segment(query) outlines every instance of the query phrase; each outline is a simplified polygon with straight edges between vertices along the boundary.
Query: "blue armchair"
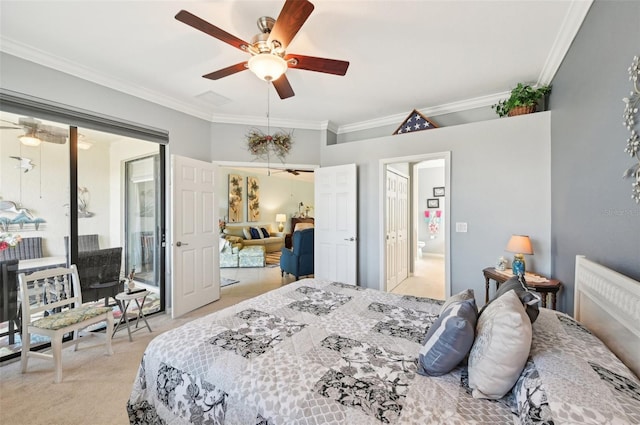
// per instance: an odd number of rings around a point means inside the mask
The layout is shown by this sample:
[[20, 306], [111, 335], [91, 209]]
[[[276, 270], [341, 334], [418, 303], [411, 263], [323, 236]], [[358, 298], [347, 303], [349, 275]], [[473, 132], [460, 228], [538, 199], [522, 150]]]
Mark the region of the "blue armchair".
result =
[[300, 276], [305, 276], [314, 274], [314, 228], [310, 228], [294, 232], [292, 238], [292, 249], [282, 248], [280, 262], [281, 274], [283, 277], [285, 272], [294, 275], [297, 281]]

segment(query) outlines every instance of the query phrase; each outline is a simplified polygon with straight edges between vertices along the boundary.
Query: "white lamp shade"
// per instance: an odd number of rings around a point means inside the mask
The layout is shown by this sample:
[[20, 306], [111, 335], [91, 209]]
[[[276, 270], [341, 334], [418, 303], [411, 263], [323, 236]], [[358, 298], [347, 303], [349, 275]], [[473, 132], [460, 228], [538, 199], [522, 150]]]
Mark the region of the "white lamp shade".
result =
[[512, 235], [510, 239], [506, 248], [506, 251], [521, 254], [527, 254], [532, 255], [533, 253], [532, 245], [529, 236], [525, 235]]
[[276, 214], [276, 219], [275, 221], [279, 223], [282, 223], [286, 221], [286, 214]]
[[277, 80], [280, 76], [286, 72], [287, 68], [287, 62], [282, 57], [268, 53], [261, 53], [250, 58], [248, 62], [248, 66], [251, 71], [262, 80], [269, 81]]
[[24, 135], [19, 137], [20, 142], [23, 144], [27, 146], [39, 146], [41, 142], [42, 141], [38, 138], [34, 136], [26, 135]]

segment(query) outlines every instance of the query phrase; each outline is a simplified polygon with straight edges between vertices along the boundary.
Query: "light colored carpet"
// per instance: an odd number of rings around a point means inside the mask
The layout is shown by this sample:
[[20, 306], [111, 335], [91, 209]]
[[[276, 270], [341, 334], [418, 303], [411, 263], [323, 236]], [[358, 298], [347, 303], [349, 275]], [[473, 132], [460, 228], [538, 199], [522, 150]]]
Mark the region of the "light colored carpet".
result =
[[239, 279], [239, 283], [221, 289], [221, 299], [177, 319], [163, 313], [148, 318], [153, 334], [144, 329], [133, 334], [133, 342], [129, 342], [126, 330], [119, 331], [112, 340], [114, 356], [106, 356], [101, 338], [90, 338], [87, 342], [81, 343], [79, 351], [73, 352], [73, 345], [63, 349], [63, 382], [54, 385], [53, 361], [30, 358], [28, 372], [21, 375], [19, 361], [0, 366], [0, 424], [23, 425], [125, 425], [129, 423], [126, 408], [126, 404], [144, 351], [150, 341], [159, 334], [210, 313], [289, 283], [290, 279], [281, 277], [278, 269], [258, 268], [253, 269], [232, 269]]
[[126, 330], [119, 331], [112, 341], [114, 356], [106, 356], [101, 337], [89, 338], [87, 342], [81, 343], [79, 351], [73, 352], [73, 345], [63, 349], [63, 381], [59, 384], [53, 384], [53, 361], [30, 358], [28, 372], [21, 375], [19, 361], [0, 367], [0, 424], [29, 425], [46, 424], [57, 425], [88, 424], [97, 425], [128, 424], [126, 405], [144, 350], [154, 336], [201, 316], [241, 301], [243, 297], [225, 296], [218, 301], [193, 312], [185, 317], [173, 320], [166, 314], [157, 315], [148, 319], [153, 333], [143, 330], [133, 334], [133, 342], [129, 342]]

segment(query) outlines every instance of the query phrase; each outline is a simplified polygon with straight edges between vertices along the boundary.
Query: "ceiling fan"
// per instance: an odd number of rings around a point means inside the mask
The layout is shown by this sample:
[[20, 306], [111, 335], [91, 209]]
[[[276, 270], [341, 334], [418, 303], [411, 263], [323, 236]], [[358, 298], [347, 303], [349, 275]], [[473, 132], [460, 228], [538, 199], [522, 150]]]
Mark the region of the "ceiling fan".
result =
[[274, 170], [270, 172], [274, 174], [283, 173], [289, 173], [296, 176], [300, 175], [300, 173], [312, 173], [315, 171], [311, 169], [293, 169], [289, 168], [287, 169], [274, 169]]
[[315, 8], [308, 0], [286, 0], [277, 20], [270, 17], [264, 16], [258, 19], [257, 24], [261, 32], [253, 37], [251, 43], [242, 40], [211, 24], [185, 10], [181, 10], [174, 18], [251, 55], [249, 60], [212, 72], [202, 77], [215, 80], [246, 70], [250, 69], [261, 79], [272, 82], [280, 98], [284, 99], [294, 96], [294, 92], [285, 74], [288, 68], [314, 71], [342, 76], [346, 74], [350, 62], [345, 61], [286, 53], [286, 48]]
[[11, 126], [0, 126], [0, 129], [4, 130], [9, 129], [16, 129], [24, 131], [25, 135], [19, 136], [20, 141], [27, 146], [38, 146], [42, 141], [51, 143], [60, 144], [66, 143], [68, 136], [68, 130], [63, 128], [44, 124], [40, 121], [33, 118], [26, 118], [20, 117], [17, 123], [5, 120], [0, 120], [5, 123], [11, 124]]

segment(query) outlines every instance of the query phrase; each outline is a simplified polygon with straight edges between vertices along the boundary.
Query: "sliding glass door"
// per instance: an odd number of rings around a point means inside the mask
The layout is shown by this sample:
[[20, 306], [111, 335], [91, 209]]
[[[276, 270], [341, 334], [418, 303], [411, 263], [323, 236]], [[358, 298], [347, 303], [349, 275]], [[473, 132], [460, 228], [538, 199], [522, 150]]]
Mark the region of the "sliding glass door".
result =
[[[81, 280], [83, 303], [113, 306], [115, 316], [120, 313], [114, 298], [123, 288], [123, 278], [135, 268], [135, 283], [152, 291], [144, 306], [145, 314], [164, 310], [164, 249], [162, 244], [164, 229], [164, 146], [159, 143], [88, 128], [0, 110], [0, 235], [7, 244], [0, 245], [0, 361], [18, 356], [21, 348], [19, 302], [16, 274], [59, 265], [76, 264]], [[32, 340], [32, 347], [48, 345], [48, 339]]]
[[159, 220], [160, 202], [160, 159], [158, 154], [125, 161], [125, 233], [127, 237], [125, 260], [125, 266], [128, 273], [134, 271], [137, 281], [155, 287], [159, 287], [158, 252], [157, 248], [161, 224]]

